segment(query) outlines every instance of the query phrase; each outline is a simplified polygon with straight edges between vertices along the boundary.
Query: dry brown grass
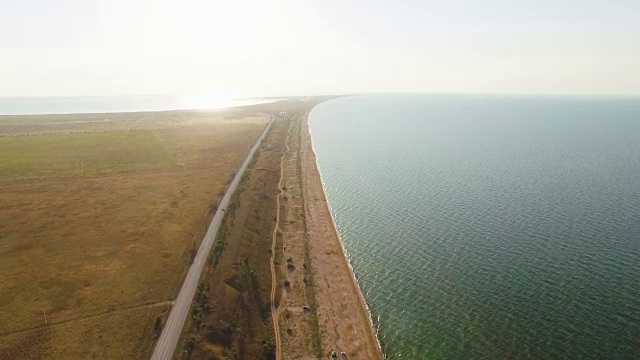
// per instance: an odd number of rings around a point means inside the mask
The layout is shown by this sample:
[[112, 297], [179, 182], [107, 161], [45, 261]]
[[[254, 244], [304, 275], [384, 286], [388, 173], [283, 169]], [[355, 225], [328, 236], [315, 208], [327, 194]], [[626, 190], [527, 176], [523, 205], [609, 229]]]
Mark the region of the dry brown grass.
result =
[[[64, 132], [44, 135], [58, 118], [37, 117], [37, 121], [26, 121], [28, 127], [0, 118], [0, 155], [0, 315], [0, 358], [142, 358], [149, 355], [156, 317], [167, 307], [162, 303], [173, 299], [189, 263], [192, 247], [197, 247], [219, 196], [266, 123], [267, 118], [251, 112], [249, 119], [235, 111], [227, 116], [218, 112], [208, 118], [206, 113], [170, 113], [144, 114], [145, 121], [139, 121], [132, 131], [116, 131], [127, 127], [126, 119], [135, 120], [135, 114], [126, 115], [113, 124], [100, 122], [99, 132], [92, 131], [91, 121], [75, 124], [63, 123]], [[15, 127], [39, 134], [30, 136], [14, 136]], [[48, 325], [44, 326], [43, 311], [46, 311]]]
[[[302, 126], [304, 117], [301, 113], [295, 120], [292, 125], [288, 144], [290, 149], [284, 157], [283, 168], [283, 196], [286, 200], [281, 203], [280, 215], [281, 219], [280, 228], [283, 234], [282, 253], [287, 260], [286, 264], [280, 265], [282, 270], [278, 277], [289, 282], [290, 286], [283, 296], [284, 300], [281, 306], [282, 313], [279, 319], [282, 341], [282, 353], [284, 359], [317, 358], [322, 357], [320, 331], [317, 315], [316, 290], [314, 279], [314, 265], [311, 261], [306, 222], [307, 216], [304, 204], [304, 195], [302, 186], [300, 149], [302, 131], [307, 130]], [[309, 306], [309, 313], [305, 312], [302, 306]]]
[[[274, 331], [270, 308], [270, 300], [272, 279], [270, 265], [272, 238], [276, 217], [276, 198], [280, 192], [280, 165], [284, 154], [283, 193], [280, 200], [280, 229], [277, 233], [274, 258], [276, 273], [276, 304], [282, 303], [284, 312], [279, 321], [285, 359], [320, 357], [321, 336], [315, 311], [315, 292], [313, 276], [307, 245], [305, 217], [300, 215], [303, 210], [299, 148], [300, 144], [301, 122], [304, 116], [319, 99], [310, 102], [296, 101], [271, 106], [276, 113], [286, 112], [275, 121], [270, 133], [261, 146], [252, 167], [248, 170], [232, 201], [236, 204], [228, 209], [212, 253], [212, 262], [206, 270], [200, 285], [206, 296], [196, 295], [189, 324], [185, 330], [176, 357], [183, 359], [275, 359]], [[312, 305], [312, 314], [303, 313], [303, 305]], [[290, 130], [289, 144], [290, 151], [286, 152], [286, 142]], [[284, 297], [284, 280], [290, 281]]]
[[[269, 264], [271, 241], [275, 212], [275, 198], [278, 192], [277, 185], [279, 178], [279, 163], [284, 150], [287, 125], [284, 121], [276, 121], [255, 156], [255, 160], [247, 171], [227, 210], [223, 224], [217, 237], [214, 249], [224, 243], [219, 258], [213, 256], [201, 283], [208, 295], [205, 299], [197, 295], [190, 320], [177, 353], [192, 359], [263, 359], [272, 354], [273, 336], [269, 302], [271, 281]], [[201, 311], [200, 321], [196, 318]]]

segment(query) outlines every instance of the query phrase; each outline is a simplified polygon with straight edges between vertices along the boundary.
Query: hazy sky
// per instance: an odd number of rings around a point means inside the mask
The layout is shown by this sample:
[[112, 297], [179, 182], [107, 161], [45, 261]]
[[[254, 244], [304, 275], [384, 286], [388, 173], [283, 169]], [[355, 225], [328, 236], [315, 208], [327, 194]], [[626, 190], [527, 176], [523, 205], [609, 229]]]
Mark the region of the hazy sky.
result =
[[0, 96], [99, 95], [227, 92], [261, 95], [356, 92], [443, 92], [640, 94], [640, 0], [466, 0], [377, 1], [373, 0], [255, 0], [175, 0], [0, 0]]

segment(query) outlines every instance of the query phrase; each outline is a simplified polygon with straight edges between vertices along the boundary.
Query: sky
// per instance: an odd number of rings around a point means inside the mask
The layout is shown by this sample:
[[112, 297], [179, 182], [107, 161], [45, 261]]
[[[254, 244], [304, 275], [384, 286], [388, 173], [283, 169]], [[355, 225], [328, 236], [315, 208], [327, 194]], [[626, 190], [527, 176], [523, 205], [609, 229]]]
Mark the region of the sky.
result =
[[0, 0], [0, 96], [81, 96], [151, 94], [191, 94], [220, 93], [259, 96], [385, 92], [587, 94], [640, 95], [640, 0], [393, 0], [224, 0]]

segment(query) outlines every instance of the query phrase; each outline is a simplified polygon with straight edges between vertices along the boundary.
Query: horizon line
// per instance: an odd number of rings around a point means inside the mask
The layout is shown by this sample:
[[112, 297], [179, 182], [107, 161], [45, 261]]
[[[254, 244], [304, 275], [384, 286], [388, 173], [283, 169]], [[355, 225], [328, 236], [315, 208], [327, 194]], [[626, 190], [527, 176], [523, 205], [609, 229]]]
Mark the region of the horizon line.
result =
[[[593, 97], [622, 97], [633, 98], [640, 97], [640, 93], [636, 94], [618, 93], [555, 93], [551, 92], [547, 93], [543, 92], [469, 92], [445, 91], [441, 92], [435, 91], [405, 91], [377, 92], [342, 92], [298, 93], [281, 93], [258, 95], [246, 95], [240, 93], [238, 97], [231, 97], [235, 100], [261, 99], [278, 98], [284, 99], [306, 97], [343, 96], [389, 95], [459, 95], [482, 96], [540, 96]], [[195, 92], [193, 93], [148, 93], [126, 94], [83, 95], [0, 95], [0, 99], [42, 99], [46, 98], [50, 99], [57, 98], [107, 98], [130, 97], [159, 97], [164, 96], [171, 97], [224, 94], [224, 92]]]

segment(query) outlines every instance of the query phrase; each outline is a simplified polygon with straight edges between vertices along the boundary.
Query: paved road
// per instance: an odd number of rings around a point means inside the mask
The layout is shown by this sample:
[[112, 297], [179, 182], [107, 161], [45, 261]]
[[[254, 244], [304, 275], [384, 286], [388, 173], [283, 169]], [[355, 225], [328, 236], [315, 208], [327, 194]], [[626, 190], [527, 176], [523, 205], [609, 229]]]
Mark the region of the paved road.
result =
[[151, 360], [168, 360], [172, 359], [193, 299], [201, 275], [214, 242], [215, 237], [224, 215], [224, 210], [228, 205], [230, 199], [255, 152], [273, 123], [269, 123], [241, 166], [221, 201], [205, 236], [190, 268], [163, 330], [152, 355]]

